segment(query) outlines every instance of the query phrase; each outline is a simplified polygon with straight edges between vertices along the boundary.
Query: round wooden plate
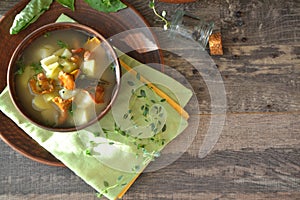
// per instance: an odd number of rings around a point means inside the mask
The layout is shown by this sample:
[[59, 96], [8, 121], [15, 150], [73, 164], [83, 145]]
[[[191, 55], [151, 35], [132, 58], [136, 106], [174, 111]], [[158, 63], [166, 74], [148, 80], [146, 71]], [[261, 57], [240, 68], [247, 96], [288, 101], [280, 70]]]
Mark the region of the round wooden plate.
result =
[[[2, 48], [0, 48], [0, 92], [7, 86], [6, 79], [7, 69], [10, 58], [15, 48], [25, 36], [40, 26], [53, 22], [63, 13], [69, 16], [80, 23], [91, 27], [100, 32], [103, 36], [107, 38], [127, 30], [130, 30], [136, 28], [147, 28], [148, 24], [138, 12], [134, 8], [127, 4], [128, 8], [122, 10], [116, 13], [102, 13], [92, 9], [82, 0], [77, 0], [75, 5], [76, 11], [74, 12], [66, 8], [55, 2], [51, 5], [50, 9], [43, 14], [38, 20], [27, 28], [16, 35], [10, 35], [9, 30], [16, 14], [22, 10], [28, 2], [28, 0], [23, 0], [12, 9], [5, 14], [0, 20], [0, 43]], [[32, 139], [0, 111], [0, 119], [1, 123], [0, 130], [0, 135], [1, 139], [18, 152], [33, 160], [52, 166], [64, 166], [62, 163]], [[141, 54], [135, 51], [130, 52], [129, 55], [144, 63], [161, 63], [162, 59], [161, 52], [159, 50]], [[127, 46], [120, 41], [114, 41], [113, 45], [121, 49], [125, 46]], [[152, 37], [153, 41], [156, 41], [154, 36], [150, 30], [147, 37]], [[137, 41], [142, 43], [142, 40]]]

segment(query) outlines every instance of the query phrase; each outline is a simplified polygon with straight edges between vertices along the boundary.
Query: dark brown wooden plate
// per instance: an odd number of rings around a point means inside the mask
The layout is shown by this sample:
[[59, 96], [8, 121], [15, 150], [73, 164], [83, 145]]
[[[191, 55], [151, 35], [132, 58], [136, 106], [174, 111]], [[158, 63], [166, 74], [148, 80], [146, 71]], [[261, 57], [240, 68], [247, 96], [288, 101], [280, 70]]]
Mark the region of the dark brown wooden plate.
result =
[[[36, 22], [16, 35], [10, 35], [9, 30], [16, 14], [20, 12], [28, 2], [28, 0], [23, 0], [12, 9], [5, 14], [0, 20], [0, 42], [1, 46], [0, 51], [0, 92], [7, 86], [6, 77], [8, 64], [13, 51], [23, 38], [34, 30], [41, 26], [55, 21], [63, 12], [82, 24], [89, 26], [100, 32], [106, 38], [113, 36], [124, 31], [136, 28], [147, 28], [148, 24], [138, 12], [134, 8], [127, 4], [128, 8], [122, 10], [116, 13], [102, 13], [92, 9], [82, 0], [76, 0], [76, 11], [74, 12], [66, 8], [55, 2], [51, 5], [50, 9], [43, 14]], [[15, 124], [1, 112], [0, 117], [1, 124], [0, 129], [0, 135], [1, 139], [18, 152], [31, 159], [52, 166], [64, 166], [62, 163], [32, 139]], [[159, 50], [141, 54], [135, 51], [130, 52], [129, 55], [144, 63], [162, 63], [162, 59], [161, 52]], [[122, 49], [126, 45], [122, 44], [120, 40], [112, 44]], [[147, 37], [152, 37], [154, 42], [156, 41], [150, 30]], [[137, 42], [143, 42], [141, 39]]]

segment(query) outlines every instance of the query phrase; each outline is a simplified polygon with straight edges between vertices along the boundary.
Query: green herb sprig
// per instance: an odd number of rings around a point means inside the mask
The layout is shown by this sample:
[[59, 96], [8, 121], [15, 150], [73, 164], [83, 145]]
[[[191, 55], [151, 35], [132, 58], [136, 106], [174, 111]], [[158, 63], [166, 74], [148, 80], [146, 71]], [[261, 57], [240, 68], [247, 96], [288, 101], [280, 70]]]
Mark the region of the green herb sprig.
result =
[[159, 155], [161, 155], [159, 151], [152, 151], [150, 152], [148, 151], [144, 148], [142, 149], [143, 153], [143, 157], [145, 157], [145, 161], [144, 159], [143, 164], [145, 165], [149, 162], [154, 161], [156, 157], [157, 158], [161, 156]]
[[57, 45], [61, 48], [68, 48], [68, 44], [60, 40], [57, 40]]
[[126, 183], [128, 182], [124, 182], [123, 179], [124, 179], [123, 175], [122, 175], [118, 177], [115, 184], [111, 185], [108, 181], [104, 180], [103, 183], [104, 189], [103, 189], [98, 193], [95, 195], [99, 198], [103, 197], [103, 196], [109, 192], [109, 190], [111, 190], [117, 187], [122, 187], [128, 184]]
[[167, 30], [170, 26], [170, 22], [165, 18], [167, 13], [165, 12], [167, 11], [162, 11], [162, 14], [159, 14], [156, 9], [155, 4], [155, 0], [150, 0], [149, 5], [149, 6], [153, 11], [156, 16], [164, 22], [164, 30]]
[[16, 64], [18, 69], [15, 73], [16, 75], [20, 75], [24, 73], [25, 69], [25, 65], [23, 59], [19, 60], [16, 62]]
[[30, 65], [31, 67], [35, 72], [35, 74], [39, 74], [39, 73], [43, 72], [43, 69], [40, 63], [33, 63]]

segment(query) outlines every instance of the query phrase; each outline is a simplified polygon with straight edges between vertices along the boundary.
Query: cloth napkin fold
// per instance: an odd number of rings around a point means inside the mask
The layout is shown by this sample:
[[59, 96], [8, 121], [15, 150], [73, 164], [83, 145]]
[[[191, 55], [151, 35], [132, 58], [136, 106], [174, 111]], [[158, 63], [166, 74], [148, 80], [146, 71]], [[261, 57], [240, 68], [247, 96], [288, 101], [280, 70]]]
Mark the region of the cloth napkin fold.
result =
[[[21, 115], [12, 103], [7, 86], [2, 92], [0, 96], [0, 110], [11, 119], [25, 132], [87, 183], [97, 190], [100, 196], [104, 195], [109, 199], [121, 198], [141, 172], [146, 168], [149, 163], [159, 156], [162, 149], [188, 126], [187, 120], [178, 109], [178, 104], [181, 109], [187, 104], [192, 95], [191, 91], [170, 77], [146, 65], [139, 62], [117, 50], [122, 66], [123, 75], [121, 81], [121, 87], [117, 98], [110, 112], [103, 117], [100, 121], [85, 129], [80, 131], [65, 133], [53, 132], [45, 130], [32, 124]], [[149, 87], [149, 83], [153, 84], [155, 88]], [[63, 21], [70, 21], [66, 17]]]

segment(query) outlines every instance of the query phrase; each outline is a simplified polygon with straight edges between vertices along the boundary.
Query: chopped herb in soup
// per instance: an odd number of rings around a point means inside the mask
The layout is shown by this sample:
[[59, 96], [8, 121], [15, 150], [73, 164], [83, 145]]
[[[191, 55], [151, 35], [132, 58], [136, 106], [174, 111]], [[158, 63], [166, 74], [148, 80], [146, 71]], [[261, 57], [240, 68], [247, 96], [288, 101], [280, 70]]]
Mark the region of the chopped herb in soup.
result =
[[68, 31], [55, 31], [45, 35], [48, 37], [41, 37], [36, 40], [27, 48], [17, 64], [19, 69], [16, 72], [17, 93], [27, 111], [32, 116], [40, 121], [45, 125], [56, 127], [71, 127], [84, 124], [96, 118], [109, 102], [116, 82], [116, 79], [113, 67], [115, 62], [109, 52], [97, 37], [90, 37], [80, 31], [70, 30]]

